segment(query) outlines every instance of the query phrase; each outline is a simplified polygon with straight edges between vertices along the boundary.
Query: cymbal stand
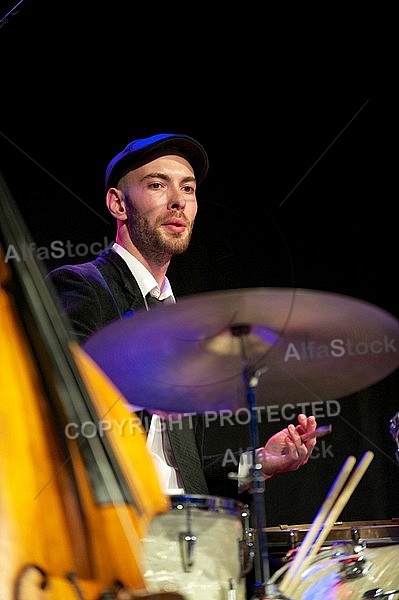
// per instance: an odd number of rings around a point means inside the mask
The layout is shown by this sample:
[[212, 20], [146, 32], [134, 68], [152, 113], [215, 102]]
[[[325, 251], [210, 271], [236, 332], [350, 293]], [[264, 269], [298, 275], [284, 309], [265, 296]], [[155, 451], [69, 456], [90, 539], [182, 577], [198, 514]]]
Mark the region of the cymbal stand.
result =
[[260, 376], [267, 371], [269, 367], [265, 367], [255, 370], [250, 369], [244, 342], [244, 338], [250, 331], [250, 326], [242, 325], [231, 327], [232, 335], [239, 338], [241, 347], [241, 356], [243, 364], [243, 377], [247, 401], [250, 412], [250, 436], [252, 455], [249, 480], [253, 483], [250, 491], [253, 495], [253, 502], [256, 534], [255, 539], [254, 567], [256, 580], [254, 585], [255, 591], [251, 600], [259, 599], [264, 600], [275, 598], [284, 599], [283, 595], [278, 594], [274, 584], [268, 584], [270, 577], [270, 572], [266, 539], [266, 513], [264, 497], [265, 487], [262, 465], [258, 460], [257, 451], [260, 445], [257, 425], [256, 400], [256, 389]]

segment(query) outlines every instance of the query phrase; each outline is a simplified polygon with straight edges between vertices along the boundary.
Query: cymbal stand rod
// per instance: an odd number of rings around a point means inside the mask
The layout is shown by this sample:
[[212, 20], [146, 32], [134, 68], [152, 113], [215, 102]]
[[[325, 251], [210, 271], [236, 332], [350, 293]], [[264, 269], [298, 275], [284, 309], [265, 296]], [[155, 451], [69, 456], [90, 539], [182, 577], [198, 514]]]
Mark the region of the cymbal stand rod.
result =
[[260, 375], [268, 369], [260, 369], [256, 371], [250, 371], [248, 363], [249, 363], [245, 347], [244, 338], [250, 331], [250, 326], [240, 325], [232, 328], [232, 333], [239, 338], [241, 347], [241, 357], [243, 364], [243, 379], [246, 392], [247, 402], [250, 412], [250, 439], [252, 451], [252, 457], [250, 471], [250, 476], [252, 484], [252, 488], [250, 492], [253, 496], [253, 502], [256, 534], [255, 541], [254, 567], [256, 580], [254, 585], [255, 593], [251, 600], [260, 599], [265, 597], [266, 584], [270, 578], [270, 570], [269, 565], [265, 531], [266, 525], [266, 514], [264, 497], [265, 487], [262, 466], [258, 461], [257, 450], [259, 447], [259, 437], [257, 425], [256, 400], [256, 389]]
[[254, 588], [255, 594], [252, 599], [264, 597], [265, 585], [270, 578], [270, 573], [267, 547], [265, 535], [266, 521], [265, 499], [264, 501], [265, 486], [262, 467], [258, 459], [257, 450], [259, 447], [259, 439], [257, 426], [256, 400], [255, 386], [257, 385], [258, 378], [245, 372], [244, 377], [246, 384], [247, 401], [250, 412], [250, 432], [251, 438], [252, 458], [250, 472], [252, 484], [252, 488], [250, 492], [253, 496], [253, 500], [255, 527], [255, 552], [254, 556], [255, 580]]

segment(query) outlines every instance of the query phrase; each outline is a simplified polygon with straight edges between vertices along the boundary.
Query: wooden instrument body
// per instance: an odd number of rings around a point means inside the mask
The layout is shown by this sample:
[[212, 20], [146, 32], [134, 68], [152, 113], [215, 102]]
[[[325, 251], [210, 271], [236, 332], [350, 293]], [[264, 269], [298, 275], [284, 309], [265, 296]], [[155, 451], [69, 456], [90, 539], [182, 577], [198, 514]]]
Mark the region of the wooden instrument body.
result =
[[[152, 518], [170, 507], [169, 498], [162, 492], [156, 471], [146, 446], [145, 434], [135, 414], [129, 411], [127, 403], [121, 394], [81, 348], [71, 341], [64, 351], [74, 362], [91, 399], [97, 423], [105, 419], [107, 424], [100, 433], [107, 438], [108, 450], [116, 461], [133, 502], [100, 502], [96, 499], [82, 454], [83, 445], [89, 443], [92, 429], [88, 429], [85, 437], [81, 435], [83, 423], [70, 424], [54, 407], [54, 397], [49, 399], [49, 389], [61, 391], [66, 382], [55, 374], [50, 386], [21, 317], [21, 309], [16, 299], [11, 268], [6, 264], [0, 245], [0, 379], [1, 383], [0, 418], [0, 599], [5, 600], [98, 600], [102, 598], [133, 598], [145, 596], [146, 588], [141, 567], [142, 549], [141, 541]], [[118, 479], [111, 478], [106, 483], [106, 494], [113, 498], [119, 498]], [[101, 471], [101, 457], [96, 466]], [[119, 595], [118, 590], [125, 590], [124, 595]]]

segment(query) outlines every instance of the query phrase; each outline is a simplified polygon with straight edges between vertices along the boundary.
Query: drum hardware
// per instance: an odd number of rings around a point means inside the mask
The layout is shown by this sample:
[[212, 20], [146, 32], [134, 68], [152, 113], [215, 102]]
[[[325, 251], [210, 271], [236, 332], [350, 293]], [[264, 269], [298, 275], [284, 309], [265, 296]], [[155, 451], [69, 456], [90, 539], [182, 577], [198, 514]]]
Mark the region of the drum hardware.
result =
[[397, 462], [399, 463], [399, 412], [397, 412], [392, 418], [390, 421], [390, 425], [389, 430], [392, 437], [397, 447], [395, 454]]
[[[194, 550], [197, 539], [197, 537], [190, 531], [182, 533], [179, 533], [179, 539], [182, 559], [183, 567], [184, 572], [191, 572], [194, 565]], [[190, 512], [190, 509], [187, 510]]]
[[351, 533], [353, 544], [353, 553], [350, 555], [340, 559], [339, 560], [340, 567], [339, 572], [342, 579], [347, 580], [363, 577], [368, 574], [373, 565], [372, 561], [366, 559], [364, 554], [367, 544], [365, 540], [361, 540], [359, 530], [356, 526], [351, 529]]
[[367, 560], [364, 555], [359, 553], [360, 554], [351, 555], [347, 557], [338, 560], [340, 577], [344, 580], [353, 579], [364, 576], [369, 572], [372, 566], [372, 562]]
[[[274, 584], [270, 584], [270, 571], [265, 530], [265, 523], [266, 519], [265, 504], [263, 496], [265, 487], [264, 482], [263, 467], [258, 461], [257, 452], [260, 445], [256, 423], [257, 416], [256, 409], [256, 390], [260, 377], [269, 371], [269, 367], [263, 367], [253, 371], [249, 367], [248, 357], [245, 345], [245, 337], [250, 333], [251, 329], [248, 325], [240, 325], [232, 328], [232, 335], [240, 337], [241, 352], [243, 367], [242, 374], [247, 396], [247, 402], [250, 412], [250, 436], [252, 451], [252, 457], [249, 477], [241, 478], [236, 474], [229, 474], [232, 478], [252, 483], [250, 490], [254, 497], [255, 537], [255, 549], [254, 556], [255, 576], [254, 593], [251, 600], [285, 599], [285, 597], [276, 588]], [[320, 429], [320, 434], [325, 435], [331, 431], [331, 426], [329, 425]], [[312, 432], [312, 436], [317, 435], [317, 433]]]
[[[179, 544], [180, 548], [183, 567], [184, 572], [191, 572], [193, 568], [194, 564], [194, 550], [197, 538], [192, 532], [192, 506], [188, 503], [185, 508], [186, 508], [186, 525], [188, 529], [187, 531], [179, 533]], [[178, 503], [177, 509], [182, 509], [183, 505]]]
[[368, 599], [377, 598], [386, 598], [389, 600], [394, 600], [395, 595], [399, 595], [399, 589], [393, 590], [385, 591], [381, 588], [374, 588], [376, 589], [372, 589], [365, 592], [362, 597], [364, 600]]
[[254, 532], [250, 525], [250, 513], [246, 504], [241, 514], [243, 526], [243, 538], [240, 543], [240, 547], [241, 563], [243, 567], [241, 574], [242, 577], [244, 577], [252, 570], [254, 563], [255, 553], [255, 549]]
[[195, 544], [197, 540], [196, 536], [192, 535], [189, 533], [180, 533], [179, 536], [183, 567], [184, 571], [187, 572], [191, 572], [194, 565], [194, 550]]
[[269, 367], [263, 367], [256, 370], [251, 370], [246, 345], [246, 337], [251, 333], [251, 327], [247, 325], [238, 325], [231, 328], [232, 335], [239, 338], [241, 351], [242, 369], [242, 376], [247, 398], [247, 403], [250, 413], [250, 441], [252, 449], [252, 457], [251, 466], [249, 470], [252, 481], [252, 486], [250, 491], [253, 495], [253, 500], [256, 536], [254, 557], [255, 579], [253, 600], [264, 598], [270, 593], [267, 582], [270, 578], [270, 570], [269, 566], [265, 533], [266, 516], [264, 499], [265, 479], [263, 474], [262, 465], [258, 462], [257, 451], [260, 445], [257, 424], [255, 392], [260, 376], [269, 371]]
[[353, 544], [353, 554], [358, 554], [362, 552], [367, 546], [367, 545], [366, 541], [361, 539], [359, 529], [356, 527], [352, 527], [351, 532], [351, 537]]

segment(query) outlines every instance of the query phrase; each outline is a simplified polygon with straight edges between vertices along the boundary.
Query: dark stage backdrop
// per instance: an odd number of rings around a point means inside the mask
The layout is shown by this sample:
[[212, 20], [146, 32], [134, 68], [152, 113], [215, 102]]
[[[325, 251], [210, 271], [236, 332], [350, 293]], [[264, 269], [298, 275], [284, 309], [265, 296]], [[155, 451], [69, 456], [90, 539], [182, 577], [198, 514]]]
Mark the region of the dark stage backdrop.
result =
[[[177, 296], [237, 288], [281, 287], [313, 289], [343, 294], [372, 303], [399, 318], [396, 276], [397, 239], [396, 190], [394, 159], [390, 138], [396, 127], [396, 116], [389, 106], [363, 98], [309, 96], [269, 97], [254, 89], [250, 75], [227, 68], [220, 75], [216, 88], [207, 84], [203, 66], [194, 62], [186, 71], [175, 51], [152, 63], [138, 52], [121, 7], [98, 13], [96, 26], [65, 3], [57, 3], [57, 8], [32, 2], [0, 30], [0, 49], [2, 53], [2, 84], [0, 122], [0, 168], [36, 245], [33, 251], [45, 271], [68, 262], [88, 261], [113, 239], [114, 225], [105, 208], [103, 179], [109, 159], [132, 139], [160, 132], [181, 132], [194, 136], [207, 148], [210, 160], [209, 177], [199, 189], [199, 215], [190, 250], [172, 263], [169, 274]], [[346, 521], [381, 520], [399, 518], [399, 467], [395, 457], [396, 445], [389, 431], [390, 420], [399, 410], [398, 371], [358, 393], [337, 400], [340, 414], [329, 415], [327, 404], [317, 404], [319, 424], [332, 423], [332, 434], [318, 442], [317, 451], [306, 467], [297, 472], [278, 476], [267, 482], [265, 496], [267, 525], [310, 523], [348, 454], [359, 459], [366, 450], [372, 450], [376, 457], [341, 516]], [[235, 496], [236, 489], [227, 476], [235, 464], [220, 460], [228, 448], [235, 454], [249, 445], [249, 425], [213, 425], [207, 429], [206, 448], [213, 495]], [[259, 432], [262, 440], [292, 421], [280, 414], [276, 420], [262, 419]], [[121, 27], [117, 50], [106, 32], [111, 25]], [[308, 404], [308, 415], [317, 407]], [[187, 51], [184, 43], [178, 52]]]

